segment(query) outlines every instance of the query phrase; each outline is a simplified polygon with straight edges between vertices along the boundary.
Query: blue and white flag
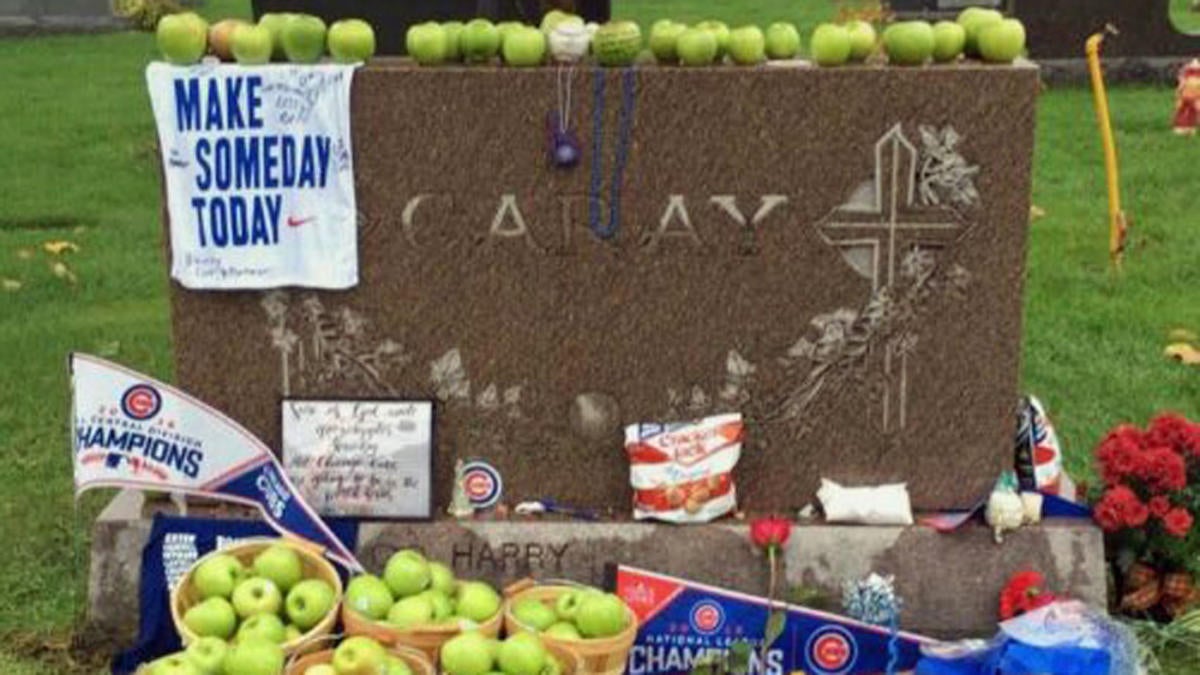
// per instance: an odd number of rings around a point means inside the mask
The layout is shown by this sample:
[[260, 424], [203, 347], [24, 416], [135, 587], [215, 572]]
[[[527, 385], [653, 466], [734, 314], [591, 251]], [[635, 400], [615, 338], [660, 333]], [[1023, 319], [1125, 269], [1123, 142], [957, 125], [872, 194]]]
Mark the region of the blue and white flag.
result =
[[331, 558], [357, 572], [363, 569], [353, 554], [303, 500], [268, 447], [246, 429], [218, 411], [179, 390], [121, 366], [89, 355], [71, 354], [75, 494], [97, 487], [131, 488], [198, 495], [258, 507], [269, 524], [282, 534], [294, 536], [321, 546]]
[[341, 64], [244, 66], [233, 64], [205, 64], [183, 67], [157, 62], [148, 65], [146, 77], [160, 142], [171, 244], [171, 276], [185, 287], [195, 289], [258, 289], [291, 286], [332, 289], [348, 289], [358, 283], [357, 219], [351, 139], [350, 92], [354, 66]]

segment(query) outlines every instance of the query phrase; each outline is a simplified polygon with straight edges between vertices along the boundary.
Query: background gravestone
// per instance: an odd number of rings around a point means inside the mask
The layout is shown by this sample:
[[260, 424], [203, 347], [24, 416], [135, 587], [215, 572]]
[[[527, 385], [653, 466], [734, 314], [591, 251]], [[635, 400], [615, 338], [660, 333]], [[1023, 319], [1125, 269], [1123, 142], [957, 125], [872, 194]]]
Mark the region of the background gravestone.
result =
[[1170, 0], [1010, 0], [1013, 14], [1022, 20], [1027, 27], [1030, 57], [1040, 59], [1083, 58], [1085, 41], [1091, 35], [1104, 29], [1106, 24], [1112, 24], [1120, 31], [1119, 35], [1105, 40], [1103, 51], [1105, 58], [1150, 57], [1187, 57], [1200, 56], [1200, 35], [1189, 35], [1178, 30], [1171, 19]]
[[110, 30], [122, 29], [128, 26], [127, 22], [112, 15], [110, 0], [0, 0], [0, 35], [42, 32], [56, 32]]
[[987, 492], [999, 471], [1011, 466], [1037, 74], [1035, 67], [811, 68], [578, 70], [571, 74], [574, 128], [583, 140], [585, 159], [575, 170], [552, 169], [546, 162], [545, 119], [559, 100], [554, 69], [420, 68], [383, 58], [355, 74], [352, 109], [360, 225], [361, 284], [349, 292], [193, 292], [174, 285], [171, 294], [177, 383], [277, 446], [280, 396], [430, 397], [438, 399], [437, 504], [446, 506], [455, 458], [484, 457], [503, 473], [508, 503], [541, 496], [626, 514], [631, 496], [620, 426], [741, 409], [751, 427], [736, 477], [747, 510], [789, 510], [808, 503], [822, 475], [848, 484], [908, 481], [917, 508], [967, 507]]

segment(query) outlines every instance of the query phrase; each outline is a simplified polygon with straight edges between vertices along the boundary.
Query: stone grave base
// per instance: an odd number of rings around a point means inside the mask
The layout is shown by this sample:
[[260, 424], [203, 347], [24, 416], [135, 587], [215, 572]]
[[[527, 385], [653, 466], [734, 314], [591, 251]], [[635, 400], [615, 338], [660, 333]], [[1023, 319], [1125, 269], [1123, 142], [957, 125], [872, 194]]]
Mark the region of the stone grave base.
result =
[[122, 30], [129, 28], [128, 22], [112, 14], [110, 0], [0, 0], [0, 36], [54, 33], [96, 32]]
[[[953, 534], [940, 534], [927, 528], [802, 525], [794, 529], [784, 557], [788, 584], [821, 588], [833, 601], [831, 609], [839, 607], [841, 581], [863, 577], [871, 571], [895, 575], [898, 591], [905, 601], [902, 628], [938, 637], [989, 636], [995, 631], [997, 594], [1010, 574], [1023, 569], [1038, 569], [1047, 576], [1049, 587], [1102, 608], [1106, 603], [1106, 575], [1102, 534], [1092, 524], [1071, 520], [1054, 520], [1010, 534], [1002, 546], [994, 543], [989, 529], [973, 525]], [[626, 522], [591, 523], [572, 521], [437, 521], [429, 523], [372, 523], [361, 526], [358, 553], [361, 563], [378, 573], [391, 553], [403, 547], [421, 547], [433, 558], [450, 562], [457, 576], [485, 578], [499, 585], [530, 575], [540, 579], [563, 578], [603, 585], [607, 563], [622, 563], [751, 593], [766, 593], [766, 561], [748, 542], [748, 525], [737, 523], [685, 527]], [[118, 641], [132, 642], [138, 618], [137, 584], [142, 550], [152, 523], [139, 493], [123, 492], [105, 509], [94, 526], [89, 586], [89, 625]]]

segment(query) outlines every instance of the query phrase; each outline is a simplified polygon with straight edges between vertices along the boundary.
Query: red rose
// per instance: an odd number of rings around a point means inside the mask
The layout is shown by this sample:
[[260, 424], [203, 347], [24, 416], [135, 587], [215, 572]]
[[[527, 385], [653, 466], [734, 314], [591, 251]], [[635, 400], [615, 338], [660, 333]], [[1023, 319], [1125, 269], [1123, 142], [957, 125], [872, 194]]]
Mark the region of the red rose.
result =
[[1108, 490], [1094, 507], [1093, 514], [1096, 521], [1105, 531], [1114, 532], [1125, 527], [1137, 528], [1144, 525], [1150, 514], [1149, 509], [1129, 487], [1123, 485], [1119, 485]]
[[1124, 478], [1131, 475], [1137, 467], [1144, 441], [1144, 434], [1135, 427], [1128, 425], [1120, 425], [1108, 434], [1098, 447], [1095, 454], [1100, 466], [1100, 474], [1108, 486], [1120, 485]]
[[1169, 500], [1164, 495], [1158, 495], [1151, 498], [1148, 503], [1148, 507], [1152, 515], [1161, 519], [1167, 514], [1171, 507]]
[[1169, 447], [1160, 445], [1148, 449], [1142, 452], [1133, 475], [1143, 480], [1147, 487], [1154, 491], [1173, 491], [1183, 489], [1187, 484], [1187, 470], [1185, 459]]
[[1169, 535], [1178, 538], [1183, 538], [1187, 536], [1193, 524], [1193, 517], [1185, 508], [1177, 507], [1170, 510], [1163, 518], [1164, 528]]
[[763, 549], [779, 548], [785, 544], [790, 536], [791, 522], [785, 518], [777, 516], [771, 516], [754, 519], [750, 525], [750, 536], [753, 543]]

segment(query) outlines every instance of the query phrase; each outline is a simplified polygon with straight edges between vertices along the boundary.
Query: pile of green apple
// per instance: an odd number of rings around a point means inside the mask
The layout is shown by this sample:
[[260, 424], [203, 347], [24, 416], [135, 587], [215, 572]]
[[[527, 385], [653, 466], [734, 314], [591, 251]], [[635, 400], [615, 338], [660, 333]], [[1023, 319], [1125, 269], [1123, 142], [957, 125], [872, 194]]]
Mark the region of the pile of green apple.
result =
[[502, 601], [498, 592], [485, 582], [457, 580], [445, 564], [429, 561], [416, 550], [401, 550], [388, 559], [382, 578], [372, 575], [358, 575], [346, 586], [345, 607], [370, 620], [379, 621], [399, 630], [439, 624], [479, 625], [495, 617], [501, 611]]
[[301, 675], [412, 675], [412, 668], [400, 658], [390, 653], [376, 640], [363, 636], [345, 638], [334, 650], [330, 662], [326, 664], [320, 664], [308, 667]]
[[420, 64], [430, 66], [461, 62], [477, 64], [490, 63], [499, 55], [504, 64], [515, 67], [533, 67], [545, 63], [550, 56], [563, 60], [576, 60], [585, 54], [592, 35], [601, 28], [594, 24], [586, 25], [581, 17], [558, 10], [550, 10], [537, 27], [514, 21], [495, 23], [482, 17], [466, 22], [453, 21], [441, 23], [430, 21], [411, 26], [406, 33], [406, 52]]
[[661, 19], [653, 24], [649, 39], [649, 47], [657, 62], [664, 64], [680, 64], [686, 66], [704, 66], [722, 62], [727, 58], [736, 65], [757, 65], [768, 60], [783, 60], [796, 58], [801, 45], [800, 35], [793, 23], [774, 22], [764, 31], [757, 26], [749, 25], [731, 29], [722, 21], [706, 20], [690, 26], [667, 19]]
[[285, 655], [280, 645], [275, 642], [256, 637], [240, 638], [233, 644], [216, 637], [204, 637], [192, 642], [184, 651], [166, 656], [149, 664], [139, 675], [283, 675], [285, 666]]
[[558, 596], [552, 606], [536, 598], [529, 598], [517, 601], [511, 608], [512, 617], [524, 628], [558, 640], [582, 640], [612, 637], [624, 631], [629, 625], [630, 610], [619, 596], [587, 587], [570, 590]]
[[318, 578], [305, 578], [302, 561], [295, 550], [283, 544], [273, 544], [257, 554], [248, 569], [233, 555], [217, 554], [206, 558], [191, 572], [190, 585], [200, 600], [184, 612], [183, 623], [195, 635], [239, 642], [250, 637], [277, 644], [294, 641], [315, 627], [337, 607], [337, 591], [329, 582]]
[[[1004, 17], [999, 11], [974, 7], [962, 11], [955, 21], [940, 21], [934, 24], [918, 20], [897, 22], [889, 25], [883, 32], [882, 43], [889, 63], [906, 66], [919, 66], [930, 62], [947, 63], [955, 61], [964, 55], [995, 63], [1011, 63], [1024, 52], [1026, 36], [1024, 27], [1019, 20]], [[858, 21], [847, 25], [823, 24], [816, 29], [811, 40], [812, 58], [821, 66], [838, 66], [854, 60], [863, 60], [876, 50], [875, 30], [866, 22]]]
[[442, 646], [439, 659], [442, 671], [449, 675], [560, 675], [563, 671], [563, 666], [546, 648], [540, 637], [530, 632], [521, 632], [502, 641], [487, 637], [477, 631], [468, 631], [452, 638]]
[[186, 12], [166, 16], [158, 22], [156, 34], [158, 47], [166, 60], [177, 65], [195, 64], [209, 51], [219, 59], [247, 65], [262, 65], [274, 59], [309, 64], [319, 61], [328, 52], [337, 62], [352, 63], [368, 60], [375, 53], [375, 34], [370, 24], [360, 19], [342, 19], [328, 27], [320, 17], [303, 14], [266, 13], [254, 24], [236, 19], [225, 19], [210, 26], [196, 13]]

